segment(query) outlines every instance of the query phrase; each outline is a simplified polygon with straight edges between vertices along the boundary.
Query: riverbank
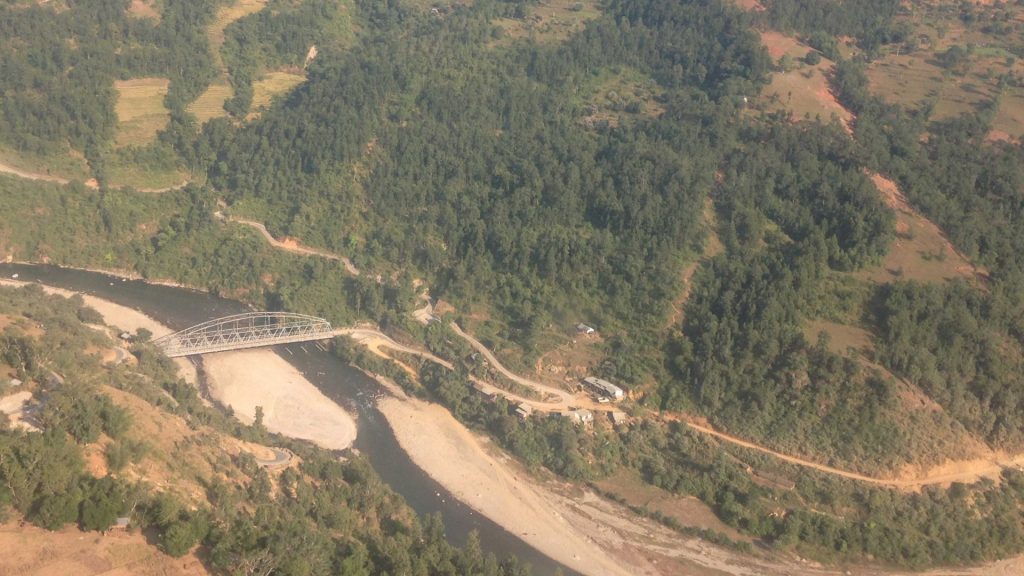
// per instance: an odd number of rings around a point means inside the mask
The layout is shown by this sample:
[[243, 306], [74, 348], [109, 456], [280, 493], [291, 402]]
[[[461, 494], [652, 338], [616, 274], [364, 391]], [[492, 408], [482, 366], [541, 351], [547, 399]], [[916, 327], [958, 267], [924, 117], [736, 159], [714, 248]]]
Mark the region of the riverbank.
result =
[[[62, 264], [58, 267], [65, 269], [82, 271], [105, 275], [127, 280], [139, 280], [151, 285], [157, 285], [171, 287], [202, 293], [207, 293], [207, 290], [179, 283], [172, 280], [151, 279], [147, 278], [132, 270], [126, 269], [85, 267]], [[30, 266], [36, 266], [40, 264], [35, 262], [15, 260], [9, 260], [8, 263]]]
[[760, 572], [729, 552], [694, 538], [684, 537], [656, 523], [636, 516], [622, 506], [599, 497], [592, 492], [563, 482], [538, 480], [521, 468], [519, 464], [460, 423], [442, 406], [407, 396], [395, 385], [382, 378], [377, 378], [392, 395], [378, 400], [377, 406], [388, 422], [401, 446], [421, 469], [461, 501], [553, 559], [573, 570], [590, 575], [671, 575], [683, 573], [693, 575], [720, 575], [727, 574], [751, 576]]
[[636, 570], [622, 566], [591, 540], [576, 530], [526, 478], [517, 475], [487, 452], [476, 437], [464, 427], [443, 407], [406, 396], [392, 386], [388, 386], [395, 396], [379, 399], [377, 406], [392, 428], [399, 443], [417, 465], [463, 502], [555, 560], [583, 574], [622, 575], [637, 574]]
[[211, 397], [222, 405], [231, 407], [236, 418], [249, 425], [254, 422], [257, 407], [261, 407], [263, 413], [262, 422], [267, 430], [294, 438], [308, 440], [321, 447], [336, 450], [348, 448], [356, 439], [356, 422], [344, 409], [327, 397], [290, 364], [270, 350], [256, 349], [203, 355], [203, 363]]
[[[210, 377], [210, 392], [215, 399], [234, 408], [236, 418], [247, 424], [253, 422], [256, 406], [264, 406], [264, 424], [270, 431], [294, 438], [309, 440], [322, 447], [330, 449], [344, 449], [351, 445], [356, 435], [355, 422], [345, 410], [325, 396], [293, 367], [270, 350], [261, 349], [204, 356], [204, 365]], [[40, 284], [45, 292], [66, 297], [80, 295], [85, 304], [96, 310], [103, 317], [105, 324], [133, 333], [143, 328], [157, 337], [174, 332], [171, 328], [134, 309], [91, 295]], [[197, 381], [195, 367], [186, 359], [176, 359], [181, 376], [192, 384]], [[0, 285], [20, 287], [29, 283], [16, 280], [0, 279]]]
[[[132, 333], [137, 332], [140, 328], [150, 331], [154, 338], [173, 333], [172, 329], [142, 313], [136, 310], [85, 293], [81, 293], [42, 284], [38, 284], [47, 293], [69, 298], [75, 295], [80, 295], [86, 305], [96, 310], [103, 318], [106, 324]], [[0, 285], [20, 287], [30, 283], [16, 280], [0, 279]]]
[[[396, 385], [377, 378], [393, 395], [378, 400], [378, 408], [387, 420], [401, 446], [421, 469], [463, 502], [555, 560], [586, 575], [630, 574], [634, 575], [745, 576], [785, 575], [790, 576], [912, 576], [909, 572], [872, 565], [825, 566], [787, 555], [740, 554], [696, 538], [684, 536], [636, 515], [617, 504], [566, 484], [538, 481], [523, 471], [509, 458], [462, 425], [444, 407], [406, 396]], [[1021, 573], [1024, 558], [1020, 556], [976, 567], [928, 570], [918, 576], [1007, 576]]]
[[[546, 515], [560, 514], [571, 527], [614, 558], [624, 558], [627, 565], [645, 566], [634, 571], [638, 574], [664, 574], [757, 576], [768, 575], [807, 576], [904, 576], [908, 573], [872, 565], [819, 567], [781, 551], [774, 552], [756, 547], [752, 555], [719, 548], [704, 541], [675, 533], [633, 514], [613, 502], [594, 496], [592, 492], [543, 475], [528, 480], [543, 494]], [[522, 558], [539, 557], [532, 548], [518, 549], [527, 535], [502, 530], [490, 522], [477, 524], [475, 518], [483, 516], [446, 495], [447, 490], [421, 471], [429, 466], [418, 458], [415, 465], [407, 456], [408, 445], [400, 447], [385, 420], [364, 399], [377, 394], [378, 388], [371, 383], [335, 388], [335, 374], [346, 374], [340, 380], [364, 380], [361, 374], [347, 374], [348, 367], [329, 354], [314, 350], [294, 353], [297, 366], [331, 396], [354, 398], [367, 394], [360, 402], [360, 438], [356, 446], [372, 460], [381, 477], [412, 504], [420, 514], [442, 512], [452, 541], [463, 541], [469, 529], [479, 529], [485, 549], [501, 556], [512, 551]], [[106, 277], [95, 278], [85, 273], [57, 273], [40, 267], [38, 275], [26, 268], [5, 269], [5, 277], [17, 272], [29, 278], [99, 294], [143, 310], [180, 328], [212, 317], [244, 311], [240, 305], [189, 292], [158, 287], [142, 290], [146, 295], [141, 297], [131, 281], [123, 284]], [[938, 569], [918, 573], [914, 576], [992, 576], [1024, 573], [1024, 556], [969, 568]], [[488, 443], [487, 439], [462, 428], [483, 450], [515, 476], [527, 478], [518, 463]], [[409, 427], [413, 433], [431, 436], [422, 441], [433, 441], [435, 422], [426, 417]], [[496, 515], [492, 516], [504, 526], [511, 526]], [[490, 485], [481, 493], [490, 496]], [[537, 573], [553, 573], [553, 569]], [[468, 500], [467, 492], [460, 493]]]

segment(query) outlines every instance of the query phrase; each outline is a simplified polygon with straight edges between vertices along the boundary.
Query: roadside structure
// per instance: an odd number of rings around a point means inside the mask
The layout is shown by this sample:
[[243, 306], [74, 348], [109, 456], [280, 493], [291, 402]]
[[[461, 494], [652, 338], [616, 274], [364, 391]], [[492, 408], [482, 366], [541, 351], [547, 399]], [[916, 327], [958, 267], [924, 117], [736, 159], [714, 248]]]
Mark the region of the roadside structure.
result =
[[576, 409], [567, 413], [567, 415], [575, 424], [589, 424], [593, 422], [594, 416], [592, 411], [585, 409]]
[[628, 415], [624, 412], [618, 411], [614, 411], [610, 413], [610, 417], [613, 424], [616, 427], [627, 424], [628, 422]]
[[533, 412], [533, 407], [525, 403], [520, 403], [515, 410], [515, 414], [522, 420], [526, 420]]
[[583, 383], [586, 388], [600, 397], [604, 397], [614, 401], [618, 401], [624, 399], [624, 392], [622, 388], [605, 380], [591, 376], [583, 378]]

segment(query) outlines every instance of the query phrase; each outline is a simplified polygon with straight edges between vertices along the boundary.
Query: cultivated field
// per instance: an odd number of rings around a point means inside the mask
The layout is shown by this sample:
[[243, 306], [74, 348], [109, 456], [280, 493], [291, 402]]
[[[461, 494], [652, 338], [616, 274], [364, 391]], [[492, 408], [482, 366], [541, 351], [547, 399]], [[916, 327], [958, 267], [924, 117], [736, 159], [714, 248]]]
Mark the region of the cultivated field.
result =
[[188, 106], [188, 111], [195, 115], [201, 124], [212, 118], [227, 116], [227, 112], [223, 108], [224, 102], [233, 96], [233, 91], [228, 80], [228, 73], [222, 59], [220, 51], [225, 41], [225, 30], [230, 24], [243, 17], [261, 11], [266, 5], [267, 0], [239, 0], [227, 6], [223, 6], [218, 10], [214, 20], [207, 29], [207, 36], [215, 65], [220, 71], [220, 76], [211, 83], [207, 90]]
[[225, 101], [232, 97], [233, 91], [225, 77], [220, 77], [213, 82], [200, 96], [187, 107], [187, 110], [195, 116], [200, 124], [204, 123], [210, 119], [227, 115], [227, 112], [223, 108]]
[[805, 338], [812, 343], [816, 342], [823, 331], [829, 338], [828, 345], [829, 350], [838, 354], [846, 354], [851, 347], [860, 354], [870, 353], [872, 349], [871, 336], [865, 329], [826, 320], [814, 320], [805, 323], [803, 329]]
[[179, 186], [188, 180], [188, 176], [172, 164], [157, 162], [141, 162], [114, 157], [109, 160], [106, 167], [107, 175], [111, 185], [117, 187], [128, 186], [143, 191], [152, 191]]
[[225, 29], [233, 22], [243, 17], [260, 11], [266, 6], [267, 0], [238, 0], [231, 4], [219, 8], [215, 18], [207, 31], [211, 52], [218, 66], [223, 67], [220, 55], [220, 50], [225, 40]]
[[733, 540], [751, 542], [753, 539], [740, 533], [735, 529], [721, 521], [711, 508], [693, 496], [683, 496], [677, 495], [643, 481], [636, 472], [624, 469], [607, 478], [594, 482], [595, 486], [605, 492], [611, 493], [622, 499], [628, 505], [638, 507], [673, 519], [681, 525], [710, 531], [725, 535]]
[[169, 114], [164, 104], [164, 99], [168, 92], [169, 80], [165, 78], [139, 78], [129, 80], [115, 81], [114, 85], [118, 95], [115, 109], [118, 119], [118, 123], [115, 139], [116, 146], [141, 146], [153, 141], [159, 131], [165, 127], [169, 120]]
[[1024, 89], [1013, 89], [1003, 95], [999, 109], [993, 121], [993, 129], [990, 135], [992, 139], [1008, 140], [1012, 139], [1020, 141], [1024, 136]]

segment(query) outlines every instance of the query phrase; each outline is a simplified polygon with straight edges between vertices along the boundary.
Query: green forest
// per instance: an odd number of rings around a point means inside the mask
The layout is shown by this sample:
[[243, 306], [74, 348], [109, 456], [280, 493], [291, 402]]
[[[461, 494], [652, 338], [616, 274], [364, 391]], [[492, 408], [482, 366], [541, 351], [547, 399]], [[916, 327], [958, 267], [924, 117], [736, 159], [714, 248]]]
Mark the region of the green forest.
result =
[[[458, 362], [455, 373], [421, 365], [418, 384], [394, 366], [337, 341], [337, 354], [447, 405], [464, 423], [490, 434], [530, 467], [580, 482], [594, 481], [625, 467], [668, 492], [698, 497], [730, 525], [780, 550], [836, 562], [865, 560], [915, 567], [982, 562], [1024, 551], [1020, 511], [1024, 479], [1008, 468], [1000, 480], [905, 493], [806, 472], [745, 449], [727, 448], [657, 415], [687, 414], [771, 449], [860, 473], [890, 476], [909, 464], [929, 467], [955, 455], [945, 441], [955, 433], [1007, 454], [1024, 451], [1024, 153], [1019, 142], [989, 139], [1000, 96], [955, 117], [936, 117], [934, 99], [910, 108], [875, 94], [867, 74], [871, 62], [918, 39], [895, 0], [764, 0], [763, 10], [745, 11], [725, 0], [605, 0], [597, 16], [559, 42], [510, 35], [501, 22], [529, 22], [542, 3], [526, 0], [429, 3], [410, 0], [278, 0], [225, 26], [219, 53], [213, 54], [207, 31], [229, 2], [163, 1], [158, 21], [129, 16], [125, 0], [106, 0], [56, 10], [20, 2], [0, 3], [0, 148], [43, 157], [81, 154], [99, 186], [49, 184], [0, 175], [0, 257], [120, 270], [187, 284], [268, 309], [310, 312], [343, 326], [363, 319]], [[489, 344], [515, 353], [512, 366], [532, 366], [584, 320], [602, 332], [592, 371], [629, 387], [634, 426], [585, 433], [563, 421], [517, 421], [506, 404], [484, 405], [465, 385], [468, 355], [440, 325], [420, 327], [408, 315], [417, 306], [414, 278], [474, 322]], [[829, 92], [851, 115], [850, 127], [769, 110], [758, 98], [781, 68], [758, 35], [766, 29], [790, 34], [836, 64], [825, 73]], [[899, 243], [913, 241], [871, 176], [891, 178], [914, 211], [933, 223], [973, 270], [959, 279], [924, 282], [892, 269], [886, 281], [871, 277]], [[114, 150], [116, 79], [168, 77], [167, 123], [153, 144], [129, 152]], [[190, 174], [190, 185], [157, 196], [108, 185], [105, 165], [128, 154], [154, 155]], [[213, 212], [262, 221], [272, 234], [349, 257], [363, 273], [354, 277], [337, 261], [275, 251], [252, 229], [218, 219]], [[75, 439], [118, 425], [115, 413], [89, 392], [67, 402], [97, 416], [90, 424], [54, 423], [66, 433], [60, 458], [73, 459]], [[265, 72], [302, 70], [305, 81], [252, 118], [255, 81]], [[232, 90], [222, 115], [201, 124], [187, 108], [215, 81], [220, 61]], [[855, 350], [807, 328], [825, 321], [861, 332], [868, 345]], [[794, 481], [790, 490], [755, 482], [739, 461]], [[461, 566], [463, 555], [428, 537], [431, 555]], [[368, 539], [351, 552], [374, 569], [384, 565]], [[79, 491], [116, 489], [73, 476], [62, 480]], [[14, 507], [36, 519], [41, 503], [7, 496]], [[908, 409], [908, 390], [927, 398], [934, 412]], [[196, 535], [216, 556], [218, 531]], [[55, 522], [82, 521], [54, 503]], [[261, 518], [278, 527], [292, 522], [278, 511]], [[696, 265], [683, 303], [681, 275]], [[295, 502], [287, 514], [311, 514], [307, 502]], [[439, 532], [432, 518], [415, 530]], [[373, 479], [366, 466], [348, 474]], [[918, 255], [940, 261], [951, 253]]]

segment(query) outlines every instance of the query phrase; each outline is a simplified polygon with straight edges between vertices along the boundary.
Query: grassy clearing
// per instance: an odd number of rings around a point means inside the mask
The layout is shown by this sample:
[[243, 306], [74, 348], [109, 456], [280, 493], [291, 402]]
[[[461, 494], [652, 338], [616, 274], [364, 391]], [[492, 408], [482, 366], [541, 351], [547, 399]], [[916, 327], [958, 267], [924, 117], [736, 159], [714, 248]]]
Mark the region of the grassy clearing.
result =
[[141, 146], [153, 141], [159, 131], [165, 127], [169, 120], [169, 114], [164, 105], [164, 99], [168, 91], [169, 80], [165, 78], [140, 78], [114, 82], [118, 97], [115, 108], [118, 118], [118, 123], [115, 139], [115, 145], [120, 147], [130, 145]]
[[161, 14], [157, 5], [156, 0], [131, 0], [128, 10], [128, 14], [137, 18], [148, 18], [158, 22], [161, 18]]
[[120, 159], [111, 159], [107, 166], [107, 174], [111, 187], [130, 187], [140, 190], [157, 190], [180, 185], [188, 179], [188, 175], [181, 171], [175, 166], [170, 166], [159, 163], [141, 163]]
[[948, 459], [965, 459], [986, 456], [989, 451], [985, 444], [965, 429], [963, 425], [948, 415], [944, 409], [918, 387], [894, 375], [883, 366], [872, 361], [875, 354], [871, 333], [858, 326], [825, 320], [812, 320], [803, 325], [804, 336], [812, 343], [817, 342], [818, 335], [823, 332], [828, 336], [829, 351], [856, 359], [864, 370], [875, 372], [883, 379], [893, 383], [893, 396], [885, 409], [889, 417], [904, 433], [905, 464], [892, 471], [900, 476], [915, 477], [932, 466], [940, 464]]
[[1008, 140], [1013, 139], [1019, 140], [1024, 139], [1024, 89], [1016, 88], [1004, 92], [999, 109], [993, 121], [993, 130], [990, 137], [994, 139]]
[[638, 70], [628, 67], [616, 66], [600, 70], [579, 92], [584, 95], [580, 100], [580, 104], [589, 108], [589, 114], [583, 118], [583, 122], [594, 125], [603, 121], [613, 126], [633, 118], [645, 117], [652, 118], [659, 116], [664, 112], [664, 107], [658, 102], [663, 91], [653, 79]]
[[896, 217], [896, 237], [881, 265], [864, 269], [856, 274], [860, 278], [878, 282], [889, 282], [900, 279], [927, 282], [942, 282], [955, 278], [972, 279], [984, 275], [984, 271], [976, 269], [969, 261], [958, 253], [936, 225], [921, 215], [911, 207], [893, 182], [875, 174], [872, 178], [886, 203], [893, 209]]
[[997, 93], [995, 81], [977, 73], [969, 73], [961, 77], [948, 74], [932, 59], [920, 54], [906, 55], [890, 55], [872, 64], [868, 73], [872, 91], [883, 96], [888, 100], [914, 109], [930, 99], [935, 99], [935, 106], [932, 118], [938, 120], [955, 117], [976, 110], [978, 106], [994, 98]]
[[68, 147], [64, 150], [53, 154], [43, 156], [23, 153], [4, 147], [0, 147], [0, 163], [28, 172], [58, 177], [70, 180], [80, 180], [85, 181], [93, 176], [83, 155], [79, 152]]
[[[550, 383], [557, 385], [563, 381], [574, 383], [585, 377], [593, 374], [604, 359], [606, 353], [603, 339], [599, 335], [575, 335], [573, 329], [560, 331], [552, 331], [546, 334], [539, 347], [547, 351], [536, 361], [534, 372]], [[573, 333], [572, 337], [566, 336]]]
[[806, 323], [803, 328], [804, 337], [810, 342], [816, 342], [820, 333], [824, 332], [828, 337], [828, 347], [830, 351], [839, 354], [845, 354], [851, 348], [862, 354], [871, 352], [873, 348], [870, 334], [862, 328], [825, 320], [813, 320]]
[[144, 147], [132, 147], [115, 150], [105, 158], [105, 174], [111, 187], [127, 186], [143, 191], [154, 191], [179, 186], [187, 180], [187, 175], [179, 169], [177, 154], [169, 145], [158, 141]]
[[225, 102], [233, 96], [233, 91], [225, 78], [221, 77], [216, 80], [194, 101], [186, 109], [195, 116], [200, 124], [204, 123], [213, 118], [227, 116], [227, 113], [223, 106]]
[[252, 105], [252, 111], [246, 119], [250, 119], [258, 116], [261, 109], [268, 108], [275, 97], [286, 93], [306, 80], [305, 75], [293, 72], [281, 71], [273, 71], [262, 76], [253, 83], [254, 94]]
[[612, 476], [594, 483], [600, 489], [620, 497], [629, 505], [639, 507], [674, 519], [681, 525], [720, 533], [736, 541], [753, 542], [753, 539], [740, 533], [720, 520], [706, 504], [691, 496], [677, 496], [667, 491], [644, 482], [635, 471], [622, 469]]
[[894, 383], [894, 396], [889, 407], [894, 419], [905, 433], [912, 455], [907, 464], [897, 471], [896, 476], [904, 479], [920, 477], [928, 473], [934, 473], [933, 467], [950, 464], [954, 461], [965, 461], [977, 458], [993, 458], [992, 452], [985, 442], [969, 431], [958, 421], [950, 416], [941, 405], [937, 403], [920, 388], [897, 376], [882, 366], [860, 356], [859, 361], [863, 367]]
[[147, 536], [138, 531], [124, 531], [100, 538], [96, 532], [85, 532], [72, 525], [53, 532], [27, 524], [22, 526], [15, 517], [0, 526], [0, 574], [16, 574], [42, 576], [57, 574], [72, 574], [79, 576], [130, 574], [141, 576], [201, 576], [209, 573], [195, 553], [188, 553], [182, 558], [172, 558], [155, 545], [147, 542]]
[[772, 73], [770, 85], [764, 89], [760, 97], [761, 105], [767, 110], [787, 110], [795, 120], [806, 118], [818, 118], [825, 122], [834, 117], [848, 127], [852, 115], [836, 101], [829, 87], [827, 75], [833, 66], [833, 62], [823, 57], [819, 63], [812, 66], [801, 61], [812, 49], [794, 38], [772, 31], [766, 31], [761, 34], [763, 42], [774, 61], [784, 63], [777, 72]]
[[600, 16], [599, 2], [595, 0], [542, 0], [539, 4], [530, 6], [525, 17], [521, 19], [501, 18], [494, 22], [504, 30], [504, 36], [497, 41], [495, 46], [522, 38], [532, 38], [539, 42], [557, 42], [565, 39], [574, 33], [582, 30], [586, 22]]

